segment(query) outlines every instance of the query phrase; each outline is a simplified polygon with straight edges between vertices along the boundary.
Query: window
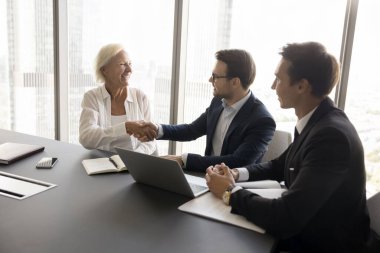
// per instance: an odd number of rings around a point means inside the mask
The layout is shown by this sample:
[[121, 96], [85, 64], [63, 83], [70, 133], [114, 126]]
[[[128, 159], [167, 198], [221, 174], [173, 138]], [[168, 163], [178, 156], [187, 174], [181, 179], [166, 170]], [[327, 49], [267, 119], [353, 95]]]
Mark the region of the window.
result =
[[[273, 73], [280, 58], [278, 52], [285, 43], [314, 40], [322, 43], [339, 59], [347, 1], [315, 0], [304, 1], [296, 0], [190, 0], [188, 8], [185, 70], [184, 95], [183, 107], [178, 108], [182, 117], [179, 123], [190, 123], [207, 108], [212, 98], [212, 86], [208, 81], [215, 62], [214, 54], [217, 50], [229, 48], [241, 48], [250, 51], [257, 65], [256, 79], [251, 87], [252, 91], [268, 108], [276, 120], [279, 129], [292, 130], [296, 120], [293, 110], [284, 110], [279, 107], [276, 94], [270, 88], [274, 77]], [[154, 122], [169, 123], [171, 94], [174, 22], [174, 0], [59, 0], [67, 4], [68, 16], [64, 21], [68, 23], [68, 37], [60, 37], [68, 46], [68, 82], [61, 83], [61, 89], [67, 90], [68, 96], [63, 98], [65, 106], [61, 107], [60, 113], [67, 112], [68, 120], [60, 122], [61, 128], [68, 129], [68, 141], [78, 144], [78, 128], [81, 102], [84, 92], [95, 87], [93, 63], [99, 48], [108, 43], [124, 43], [133, 61], [133, 70], [131, 85], [142, 89], [150, 98]], [[54, 83], [53, 3], [59, 1], [43, 0], [0, 0], [0, 128], [51, 138], [55, 138]], [[376, 105], [380, 97], [379, 85], [380, 79], [376, 74], [380, 66], [378, 59], [380, 55], [376, 46], [380, 44], [380, 18], [377, 14], [380, 10], [380, 3], [375, 0], [360, 1], [355, 33], [345, 110], [358, 131], [364, 145], [369, 190], [375, 192], [380, 190], [380, 111]], [[205, 137], [195, 141], [183, 144], [178, 153], [191, 152], [203, 154], [205, 146]], [[168, 141], [158, 141], [160, 154], [167, 154]]]
[[[311, 1], [287, 0], [280, 1], [274, 0], [263, 1], [259, 0], [215, 0], [211, 1], [191, 0], [189, 8], [189, 16], [186, 71], [184, 122], [189, 123], [198, 117], [208, 106], [212, 97], [212, 86], [208, 81], [215, 62], [214, 54], [217, 50], [229, 48], [241, 48], [250, 52], [255, 61], [257, 69], [257, 76], [250, 90], [264, 103], [275, 118], [278, 128], [293, 131], [296, 119], [293, 110], [285, 110], [280, 108], [275, 92], [270, 88], [274, 78], [274, 72], [280, 57], [278, 53], [281, 47], [287, 43], [307, 41], [318, 41], [325, 45], [338, 59], [340, 51], [346, 7], [346, 1], [315, 0]], [[182, 152], [204, 153], [205, 145], [205, 137], [196, 141], [190, 142], [182, 145]]]
[[36, 0], [10, 1], [0, 0], [0, 90], [0, 99], [1, 103], [0, 110], [0, 127], [25, 133], [51, 138], [55, 138], [54, 97], [54, 62], [53, 39], [53, 12], [52, 1], [48, 0]]
[[380, 45], [380, 36], [378, 31], [380, 30], [380, 17], [378, 14], [380, 10], [380, 2], [375, 0], [366, 0], [359, 3], [351, 63], [345, 109], [346, 112], [356, 128], [363, 143], [365, 154], [365, 158], [367, 174], [367, 189], [370, 195], [380, 191], [380, 109], [378, 105], [380, 98], [380, 77], [378, 74], [380, 67], [379, 58], [380, 60], [380, 53], [377, 46]]
[[[149, 97], [154, 121], [168, 124], [170, 112], [170, 96], [173, 37], [174, 1], [164, 0], [111, 0], [107, 1], [97, 0], [68, 0], [69, 38], [69, 120], [70, 142], [78, 143], [79, 127], [79, 118], [81, 111], [81, 103], [84, 92], [97, 86], [94, 80], [94, 71], [93, 66], [96, 55], [101, 47], [110, 43], [121, 43], [125, 45], [133, 63], [133, 72], [130, 85], [142, 89]], [[159, 153], [167, 153], [168, 142], [158, 141]]]

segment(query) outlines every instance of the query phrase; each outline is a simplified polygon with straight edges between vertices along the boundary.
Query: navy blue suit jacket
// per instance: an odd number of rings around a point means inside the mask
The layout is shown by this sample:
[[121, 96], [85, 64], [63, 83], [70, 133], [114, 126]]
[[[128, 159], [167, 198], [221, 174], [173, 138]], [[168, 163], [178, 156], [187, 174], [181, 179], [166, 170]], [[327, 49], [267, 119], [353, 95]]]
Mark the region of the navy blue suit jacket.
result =
[[231, 195], [232, 212], [243, 215], [269, 233], [289, 242], [292, 252], [360, 252], [366, 240], [369, 230], [369, 220], [366, 203], [364, 152], [360, 139], [354, 127], [348, 119], [343, 111], [335, 107], [331, 99], [325, 98], [316, 110], [299, 136], [281, 156], [269, 162], [247, 166], [250, 176], [250, 180], [259, 180], [270, 179], [280, 181], [284, 181], [289, 190], [277, 199], [264, 199], [245, 190], [239, 190]]
[[267, 146], [273, 137], [276, 125], [271, 115], [263, 104], [251, 93], [249, 98], [236, 115], [232, 121], [227, 131], [222, 147], [220, 156], [211, 156], [213, 135], [220, 115], [223, 109], [221, 98], [214, 97], [206, 111], [190, 124], [170, 125], [162, 125], [164, 134], [160, 139], [178, 141], [190, 141], [206, 135], [206, 142], [205, 156], [194, 154], [188, 154], [186, 168], [187, 170], [203, 172], [211, 165], [219, 164], [223, 162], [232, 168], [244, 166], [253, 163], [260, 162], [263, 155], [267, 151]]

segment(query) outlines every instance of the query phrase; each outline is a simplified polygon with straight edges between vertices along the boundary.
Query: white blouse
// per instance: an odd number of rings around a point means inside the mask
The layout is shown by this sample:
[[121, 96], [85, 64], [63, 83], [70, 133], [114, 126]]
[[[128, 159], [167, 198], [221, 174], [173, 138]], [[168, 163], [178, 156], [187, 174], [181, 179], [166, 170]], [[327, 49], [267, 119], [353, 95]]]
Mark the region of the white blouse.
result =
[[[124, 121], [120, 122], [120, 120], [115, 118], [112, 120], [111, 111], [111, 97], [103, 84], [103, 86], [95, 88], [85, 93], [81, 104], [82, 109], [79, 126], [79, 141], [86, 149], [99, 149], [116, 152], [114, 147], [120, 147], [142, 153], [151, 154], [156, 154], [157, 150], [156, 141], [146, 142], [141, 142], [137, 139], [126, 132]], [[150, 110], [148, 98], [142, 91], [136, 88], [128, 87], [127, 98], [124, 103], [126, 114], [124, 119], [127, 121], [136, 121], [140, 120], [151, 121], [150, 116]], [[114, 124], [111, 123], [114, 120]]]

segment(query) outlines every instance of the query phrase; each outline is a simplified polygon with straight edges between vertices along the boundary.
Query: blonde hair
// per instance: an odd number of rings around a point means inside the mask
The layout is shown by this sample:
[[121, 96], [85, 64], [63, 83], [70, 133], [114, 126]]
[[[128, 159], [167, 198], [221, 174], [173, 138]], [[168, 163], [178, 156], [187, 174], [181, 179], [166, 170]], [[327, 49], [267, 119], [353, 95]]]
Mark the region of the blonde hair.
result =
[[96, 58], [94, 66], [95, 70], [95, 73], [96, 81], [100, 83], [104, 83], [105, 79], [101, 69], [109, 62], [111, 58], [112, 58], [121, 51], [124, 50], [124, 46], [120, 44], [109, 44], [104, 46], [99, 50], [99, 51]]

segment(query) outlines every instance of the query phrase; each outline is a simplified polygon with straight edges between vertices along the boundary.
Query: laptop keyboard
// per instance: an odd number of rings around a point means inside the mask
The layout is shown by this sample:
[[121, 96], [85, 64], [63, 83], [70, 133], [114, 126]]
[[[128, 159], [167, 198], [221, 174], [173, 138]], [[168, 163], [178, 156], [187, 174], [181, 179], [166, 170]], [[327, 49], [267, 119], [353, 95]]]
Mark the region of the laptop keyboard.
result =
[[205, 190], [206, 188], [207, 190], [207, 187], [195, 184], [189, 183], [191, 190], [192, 188], [193, 193], [197, 193]]

